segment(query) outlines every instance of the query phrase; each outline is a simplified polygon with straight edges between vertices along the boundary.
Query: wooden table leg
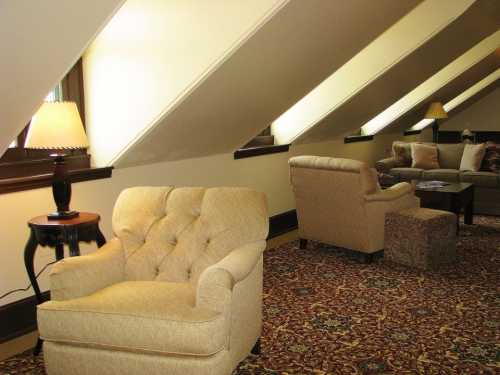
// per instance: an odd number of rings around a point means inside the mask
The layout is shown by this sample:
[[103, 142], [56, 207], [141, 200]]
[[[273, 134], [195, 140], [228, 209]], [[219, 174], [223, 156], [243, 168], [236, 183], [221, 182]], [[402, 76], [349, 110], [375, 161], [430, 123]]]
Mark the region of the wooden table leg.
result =
[[32, 229], [30, 232], [30, 236], [24, 250], [24, 260], [27, 273], [31, 284], [35, 293], [36, 299], [38, 304], [42, 303], [43, 301], [42, 295], [37, 281], [36, 276], [34, 269], [34, 257], [38, 244], [35, 233]]
[[455, 214], [457, 219], [456, 232], [457, 236], [459, 234], [460, 222], [461, 204], [460, 200], [455, 196], [452, 196], [449, 208], [451, 208], [448, 210]]
[[474, 209], [474, 205], [473, 200], [470, 200], [468, 204], [465, 206], [464, 213], [464, 223], [468, 225], [473, 225], [473, 219]]
[[56, 260], [58, 261], [64, 258], [64, 245], [61, 243], [57, 244], [56, 243], [55, 250]]
[[[38, 244], [34, 230], [30, 228], [30, 236], [27, 243], [25, 247], [24, 256], [24, 260], [26, 269], [30, 282], [35, 293], [37, 304], [43, 303], [43, 298], [37, 281], [36, 276], [34, 269], [34, 257]], [[40, 352], [42, 347], [42, 340], [38, 337], [36, 345], [33, 350], [33, 355], [37, 356]]]
[[100, 230], [99, 226], [97, 224], [96, 229], [96, 241], [97, 245], [99, 248], [103, 246], [106, 242], [106, 240], [104, 236]]
[[72, 229], [68, 234], [68, 243], [70, 255], [71, 257], [80, 255], [79, 242], [78, 237], [78, 233], [76, 229]]

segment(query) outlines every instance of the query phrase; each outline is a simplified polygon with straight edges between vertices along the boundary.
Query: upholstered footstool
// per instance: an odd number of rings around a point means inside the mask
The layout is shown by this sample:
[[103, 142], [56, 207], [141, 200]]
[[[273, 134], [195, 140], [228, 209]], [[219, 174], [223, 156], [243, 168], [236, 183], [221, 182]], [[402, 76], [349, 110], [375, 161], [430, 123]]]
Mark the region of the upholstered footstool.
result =
[[443, 264], [453, 262], [456, 258], [456, 215], [449, 212], [424, 208], [411, 208], [386, 214], [385, 231], [385, 243], [384, 258], [397, 263], [422, 269], [435, 269]]

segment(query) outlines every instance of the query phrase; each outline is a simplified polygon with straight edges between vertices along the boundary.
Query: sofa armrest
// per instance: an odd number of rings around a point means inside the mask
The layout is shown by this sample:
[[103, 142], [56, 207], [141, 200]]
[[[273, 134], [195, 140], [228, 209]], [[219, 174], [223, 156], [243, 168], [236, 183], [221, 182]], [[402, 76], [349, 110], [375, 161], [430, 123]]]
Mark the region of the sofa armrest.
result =
[[62, 259], [53, 266], [50, 273], [51, 297], [52, 300], [66, 300], [85, 296], [112, 284], [123, 281], [125, 260], [124, 253], [121, 245], [121, 241], [115, 237], [95, 252], [87, 255]]
[[384, 190], [381, 190], [375, 193], [371, 194], [365, 195], [365, 202], [382, 201], [392, 201], [397, 199], [407, 194], [413, 193], [414, 189], [413, 189], [412, 185], [406, 182], [402, 182], [394, 185]]
[[244, 245], [233, 251], [220, 261], [204, 270], [198, 281], [196, 296], [196, 306], [210, 309], [215, 311], [222, 312], [230, 304], [232, 291], [235, 284], [245, 279], [253, 270], [261, 257], [267, 242], [263, 240]]
[[389, 174], [390, 170], [398, 166], [398, 161], [393, 157], [389, 157], [391, 158], [386, 158], [378, 161], [375, 163], [375, 167], [378, 172], [381, 173]]

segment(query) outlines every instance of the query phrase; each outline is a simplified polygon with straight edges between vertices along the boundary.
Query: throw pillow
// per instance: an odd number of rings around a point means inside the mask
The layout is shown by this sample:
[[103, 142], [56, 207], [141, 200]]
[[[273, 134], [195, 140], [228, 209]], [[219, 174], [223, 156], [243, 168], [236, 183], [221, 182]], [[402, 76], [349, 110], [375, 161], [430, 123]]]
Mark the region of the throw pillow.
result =
[[465, 145], [462, 143], [455, 144], [437, 144], [438, 152], [438, 156], [440, 168], [445, 169], [453, 169], [457, 170], [459, 169], [464, 148]]
[[487, 142], [486, 146], [486, 150], [480, 170], [489, 172], [500, 173], [500, 144], [496, 144], [491, 142]]
[[429, 169], [438, 169], [440, 168], [438, 160], [438, 151], [436, 146], [432, 145], [417, 143], [412, 143], [411, 146], [412, 168]]
[[483, 143], [481, 144], [466, 144], [464, 148], [464, 152], [461, 159], [460, 170], [472, 171], [476, 172], [480, 169], [482, 161], [484, 157], [486, 149], [486, 145]]
[[398, 141], [394, 141], [392, 147], [393, 156], [396, 161], [396, 167], [409, 167], [411, 164], [411, 152], [410, 143]]

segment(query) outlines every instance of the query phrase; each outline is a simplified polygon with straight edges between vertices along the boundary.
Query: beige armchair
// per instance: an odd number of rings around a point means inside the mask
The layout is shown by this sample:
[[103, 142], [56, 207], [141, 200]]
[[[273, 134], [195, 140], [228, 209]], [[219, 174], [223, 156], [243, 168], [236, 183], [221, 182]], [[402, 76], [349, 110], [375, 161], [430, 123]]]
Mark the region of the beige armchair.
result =
[[38, 306], [39, 332], [44, 341], [44, 356], [47, 374], [122, 374], [182, 375], [197, 374], [230, 374], [240, 361], [246, 357], [259, 339], [261, 331], [262, 281], [262, 256], [268, 231], [268, 214], [264, 195], [245, 188], [209, 188], [136, 187], [123, 191], [116, 202], [112, 220], [115, 237], [92, 255], [64, 259], [54, 266], [50, 275], [52, 300]]
[[[363, 162], [347, 159], [311, 156], [300, 156], [289, 159], [291, 182], [295, 196], [299, 227], [299, 236], [301, 240], [301, 247], [305, 247], [308, 240], [314, 240], [357, 251], [367, 254], [371, 254], [384, 248], [384, 226], [386, 213], [406, 208], [419, 206], [419, 199], [415, 197], [412, 186], [407, 183], [399, 183], [388, 189], [382, 191], [378, 185], [376, 172]], [[368, 255], [365, 260], [370, 261], [372, 256]]]

